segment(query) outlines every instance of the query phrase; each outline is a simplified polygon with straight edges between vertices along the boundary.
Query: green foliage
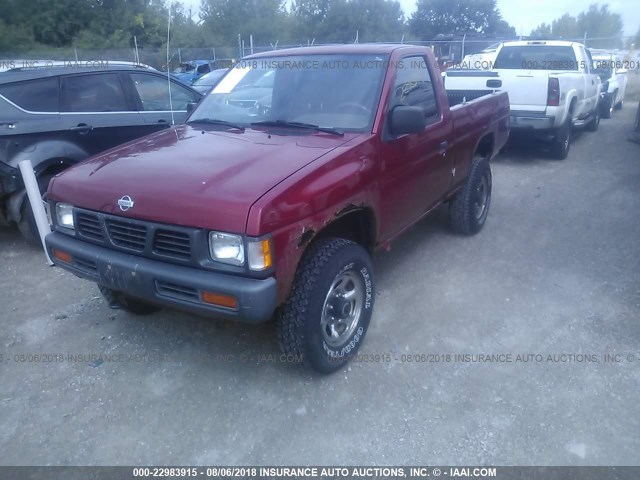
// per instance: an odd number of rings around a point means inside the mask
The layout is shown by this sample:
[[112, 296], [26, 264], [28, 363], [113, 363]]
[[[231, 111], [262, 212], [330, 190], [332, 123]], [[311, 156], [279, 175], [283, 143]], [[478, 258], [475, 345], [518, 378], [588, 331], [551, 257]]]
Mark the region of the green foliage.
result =
[[433, 39], [436, 35], [441, 34], [459, 33], [460, 34], [473, 32], [486, 34], [505, 35], [515, 35], [515, 30], [504, 21], [496, 5], [496, 0], [418, 0], [416, 10], [409, 21], [411, 32], [423, 40]]
[[622, 46], [622, 40], [621, 36], [623, 25], [622, 19], [619, 14], [611, 12], [608, 5], [591, 4], [586, 11], [581, 13], [576, 17], [566, 14], [553, 21], [551, 25], [543, 24], [532, 31], [531, 36], [535, 38], [558, 39], [567, 39], [581, 41], [586, 34], [588, 47], [603, 48], [618, 48]]
[[6, 51], [29, 50], [46, 51], [45, 48], [62, 47], [71, 52], [75, 49], [122, 49], [128, 52], [134, 45], [134, 36], [140, 49], [159, 49], [166, 46], [168, 9], [171, 11], [171, 44], [182, 48], [224, 46], [236, 48], [238, 35], [242, 35], [246, 48], [251, 34], [256, 46], [296, 44], [338, 42], [398, 41], [405, 39], [430, 39], [438, 33], [475, 32], [506, 34], [516, 33], [501, 17], [494, 0], [419, 0], [417, 13], [410, 19], [411, 31], [398, 0], [202, 0], [199, 19], [176, 0], [0, 0], [0, 49]]

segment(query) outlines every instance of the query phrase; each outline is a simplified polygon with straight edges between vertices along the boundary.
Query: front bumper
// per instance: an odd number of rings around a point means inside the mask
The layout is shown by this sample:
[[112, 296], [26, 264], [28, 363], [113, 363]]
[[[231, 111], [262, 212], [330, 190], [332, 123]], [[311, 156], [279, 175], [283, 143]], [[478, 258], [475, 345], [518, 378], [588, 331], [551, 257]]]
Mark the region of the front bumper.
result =
[[[116, 251], [79, 240], [58, 232], [54, 232], [46, 236], [45, 242], [47, 250], [55, 265], [69, 271], [82, 278], [93, 281], [103, 286], [149, 302], [193, 313], [254, 323], [265, 322], [271, 318], [276, 306], [276, 281], [272, 276], [265, 279], [255, 279], [186, 267]], [[236, 296], [239, 306], [235, 309], [216, 306], [202, 302], [200, 294], [204, 291]], [[72, 263], [63, 262], [53, 254], [53, 249], [70, 254]]]

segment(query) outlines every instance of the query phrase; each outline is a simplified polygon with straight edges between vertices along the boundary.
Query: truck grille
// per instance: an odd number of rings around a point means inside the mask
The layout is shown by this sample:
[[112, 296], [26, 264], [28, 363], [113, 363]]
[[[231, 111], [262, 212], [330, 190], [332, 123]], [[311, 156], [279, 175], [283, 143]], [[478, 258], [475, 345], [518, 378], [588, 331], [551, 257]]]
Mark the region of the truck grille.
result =
[[98, 243], [150, 257], [160, 255], [164, 258], [169, 257], [180, 263], [192, 261], [193, 251], [193, 239], [198, 230], [130, 219], [75, 208], [75, 215], [76, 231], [80, 237]]
[[143, 225], [109, 219], [108, 218], [105, 222], [111, 241], [114, 245], [139, 251], [143, 251], [146, 243], [147, 230], [145, 226]]
[[155, 233], [153, 247], [155, 252], [162, 254], [185, 259], [189, 259], [191, 255], [191, 240], [188, 234], [181, 232], [158, 229]]

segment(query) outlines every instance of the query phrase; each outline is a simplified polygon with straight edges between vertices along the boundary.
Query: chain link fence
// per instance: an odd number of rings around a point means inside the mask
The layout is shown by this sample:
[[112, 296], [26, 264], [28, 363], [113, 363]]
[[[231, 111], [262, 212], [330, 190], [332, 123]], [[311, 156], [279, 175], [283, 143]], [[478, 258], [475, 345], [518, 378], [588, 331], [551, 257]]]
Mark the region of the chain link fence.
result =
[[[18, 67], [28, 67], [36, 64], [42, 65], [46, 62], [64, 62], [97, 65], [105, 64], [109, 61], [114, 62], [130, 62], [146, 64], [159, 70], [174, 69], [183, 63], [195, 60], [206, 60], [212, 62], [215, 68], [225, 68], [246, 55], [292, 47], [330, 45], [309, 40], [305, 43], [284, 45], [274, 42], [267, 45], [253, 45], [251, 39], [238, 37], [236, 45], [202, 47], [198, 48], [183, 48], [171, 46], [167, 55], [167, 50], [163, 48], [82, 49], [70, 48], [43, 48], [26, 51], [0, 51], [0, 71]], [[402, 37], [389, 42], [374, 42], [379, 43], [424, 45], [432, 47], [438, 57], [445, 58], [454, 63], [462, 61], [465, 55], [477, 53], [484, 49], [507, 39], [503, 38], [461, 38], [426, 41], [406, 40]], [[623, 54], [640, 61], [640, 50], [629, 52], [623, 50]], [[591, 46], [606, 39], [587, 39], [587, 46]], [[583, 42], [584, 38], [567, 40]], [[358, 39], [356, 33], [353, 39]], [[625, 45], [627, 39], [622, 39]]]

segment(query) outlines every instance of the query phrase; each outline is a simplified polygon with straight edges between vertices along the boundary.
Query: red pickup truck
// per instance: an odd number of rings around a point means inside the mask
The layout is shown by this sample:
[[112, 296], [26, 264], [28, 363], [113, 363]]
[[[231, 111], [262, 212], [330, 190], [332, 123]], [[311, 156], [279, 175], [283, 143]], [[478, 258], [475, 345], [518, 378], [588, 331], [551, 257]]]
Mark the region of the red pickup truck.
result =
[[489, 161], [505, 145], [509, 130], [509, 103], [507, 94], [487, 91], [447, 92], [433, 54], [429, 48], [403, 45], [347, 45], [288, 49], [254, 55], [240, 61], [193, 111], [186, 123], [121, 146], [91, 158], [53, 178], [47, 194], [54, 230], [45, 240], [54, 264], [95, 283], [113, 305], [135, 313], [146, 313], [163, 306], [213, 316], [258, 323], [276, 317], [279, 342], [284, 353], [296, 356], [320, 372], [331, 372], [343, 366], [362, 344], [371, 318], [375, 296], [375, 283], [371, 255], [441, 204], [448, 203], [452, 230], [464, 234], [478, 233], [487, 218], [491, 197], [492, 180]]

